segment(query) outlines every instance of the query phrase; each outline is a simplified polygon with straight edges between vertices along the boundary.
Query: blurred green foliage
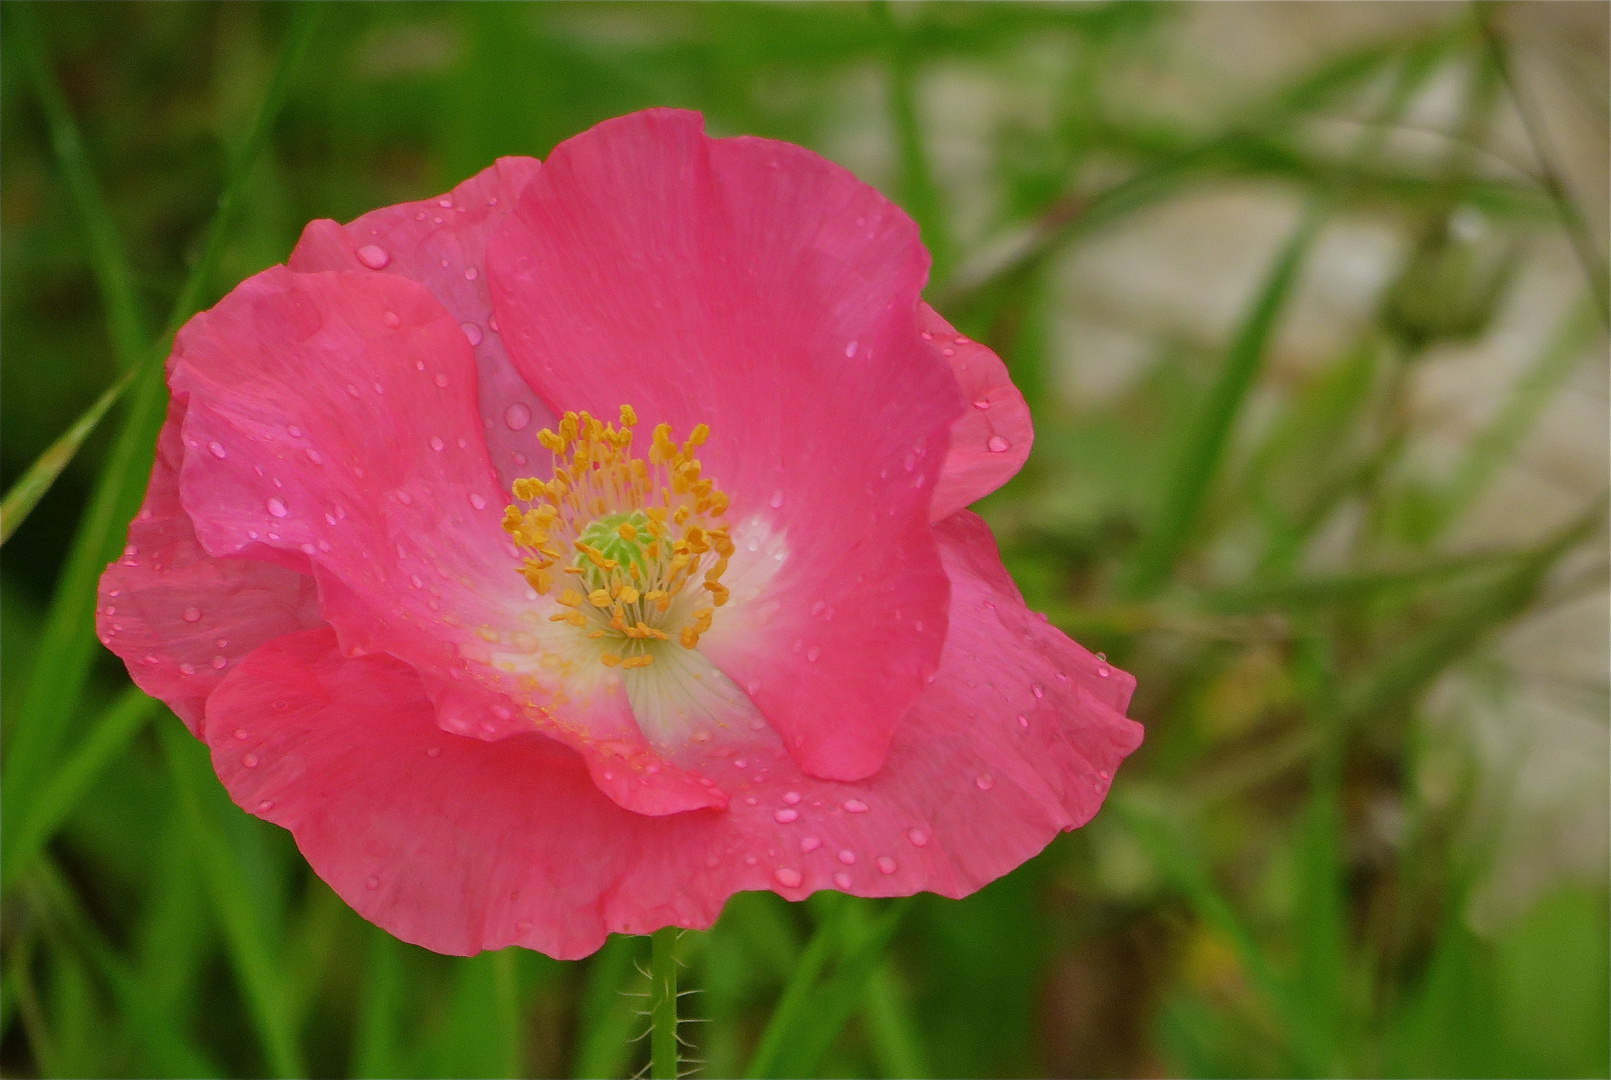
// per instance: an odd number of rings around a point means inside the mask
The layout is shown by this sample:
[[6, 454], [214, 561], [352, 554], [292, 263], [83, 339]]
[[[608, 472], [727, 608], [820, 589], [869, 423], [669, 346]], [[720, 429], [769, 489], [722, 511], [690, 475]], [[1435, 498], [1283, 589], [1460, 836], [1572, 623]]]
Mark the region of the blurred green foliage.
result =
[[[1483, 336], [1511, 294], [1526, 246], [1571, 230], [1590, 282], [1603, 281], [1602, 259], [1555, 176], [1482, 167], [1510, 86], [1505, 37], [1490, 11], [1448, 6], [1416, 29], [1327, 57], [1263, 97], [1195, 122], [1128, 108], [1120, 89], [1182, 32], [1183, 8], [1145, 4], [441, 5], [23, 5], [0, 5], [0, 246], [1, 468], [7, 490], [124, 371], [137, 373], [111, 417], [33, 476], [37, 508], [7, 547], [3, 573], [5, 794], [0, 1067], [14, 1076], [624, 1076], [643, 1065], [646, 939], [614, 939], [589, 961], [563, 964], [519, 950], [455, 960], [403, 945], [357, 919], [305, 866], [287, 835], [233, 808], [198, 745], [137, 691], [92, 638], [93, 581], [138, 500], [161, 407], [153, 333], [286, 255], [304, 223], [441, 192], [502, 154], [538, 154], [601, 119], [653, 104], [700, 108], [714, 133], [753, 132], [823, 149], [845, 119], [847, 85], [887, 137], [887, 191], [917, 218], [936, 258], [931, 297], [957, 325], [1000, 351], [1037, 414], [1037, 447], [1023, 475], [983, 504], [1030, 604], [1140, 678], [1134, 713], [1149, 731], [1098, 820], [968, 900], [878, 904], [823, 894], [794, 907], [767, 893], [736, 896], [714, 931], [683, 936], [685, 1036], [707, 1075], [1607, 1075], [1611, 926], [1605, 882], [1559, 882], [1519, 918], [1478, 934], [1469, 913], [1497, 842], [1470, 747], [1425, 720], [1428, 689], [1484, 660], [1503, 629], [1604, 582], [1604, 496], [1551, 534], [1512, 550], [1465, 550], [1450, 540], [1575, 366], [1604, 345], [1603, 299], [1585, 283], [1581, 300], [1448, 470], [1417, 465], [1411, 396], [1430, 350]], [[1158, 333], [1144, 374], [1118, 397], [1090, 407], [1058, 394], [1057, 266], [1081, 245], [1171, 201], [1237, 184], [1270, 186], [1308, 206], [1229, 332]], [[925, 123], [926, 77], [957, 66], [1007, 84], [1028, 47], [1055, 58], [1054, 91], [987, 145], [999, 191], [987, 232], [1019, 238], [1006, 253], [971, 250]], [[1373, 220], [1402, 239], [1403, 262], [1367, 324], [1328, 344], [1330, 358], [1298, 379], [1270, 380], [1268, 357], [1325, 230], [1339, 220]], [[1456, 123], [1430, 157], [1387, 153], [1384, 139], [1434, 81], [1459, 95]], [[1361, 134], [1340, 148], [1313, 130], [1341, 117]]]

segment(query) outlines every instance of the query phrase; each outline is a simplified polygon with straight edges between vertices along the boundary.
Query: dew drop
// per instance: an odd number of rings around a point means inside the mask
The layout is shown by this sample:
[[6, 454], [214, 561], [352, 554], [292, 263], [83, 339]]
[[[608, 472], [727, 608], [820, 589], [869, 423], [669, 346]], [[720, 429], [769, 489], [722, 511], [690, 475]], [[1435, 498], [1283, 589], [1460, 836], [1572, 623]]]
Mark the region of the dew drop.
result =
[[520, 431], [526, 428], [531, 421], [532, 416], [530, 408], [525, 403], [517, 402], [509, 405], [504, 414], [504, 423], [512, 431]]
[[451, 197], [444, 196], [438, 200], [437, 205], [442, 208], [449, 209], [453, 207], [453, 201]]
[[814, 851], [821, 847], [822, 841], [818, 838], [813, 836], [809, 836], [802, 839], [800, 843], [800, 850], [804, 853], [809, 853]]
[[378, 877], [372, 875], [366, 878], [365, 885], [367, 889], [372, 890], [378, 889], [380, 883]]
[[1042, 699], [1044, 696], [1043, 688], [1038, 684], [1032, 684], [1031, 688], [1033, 695], [1037, 699]]
[[1107, 770], [1099, 770], [1098, 776], [1104, 781], [1111, 779], [1111, 773]]
[[266, 505], [267, 510], [270, 515], [276, 518], [283, 518], [287, 516], [288, 510], [284, 502], [276, 496], [267, 500]]
[[237, 728], [233, 733], [235, 738], [239, 741], [244, 741], [249, 738], [249, 734], [244, 728]]
[[819, 659], [821, 652], [820, 646], [812, 646], [806, 650], [806, 656], [809, 662], [815, 662]]
[[847, 345], [845, 349], [845, 356], [848, 358], [855, 358], [858, 346], [858, 342], [852, 339]]
[[472, 492], [469, 496], [469, 501], [473, 508], [479, 511], [485, 509], [487, 502], [485, 498], [478, 493]]
[[1026, 730], [1030, 727], [1030, 723], [1026, 715], [1019, 714], [1016, 719], [1020, 727]]
[[191, 623], [199, 621], [202, 614], [198, 608], [190, 607], [183, 612], [183, 616], [184, 621]]
[[758, 857], [752, 854], [744, 856], [744, 863], [749, 866], [755, 866], [759, 862]]
[[399, 327], [402, 319], [394, 312], [388, 311], [384, 313], [383, 320], [386, 326], [393, 328]]
[[356, 253], [358, 260], [365, 266], [373, 270], [380, 270], [386, 267], [391, 262], [391, 254], [378, 245], [371, 244], [360, 247]]
[[223, 459], [228, 455], [223, 445], [217, 441], [213, 441], [209, 443], [209, 450], [215, 458]]
[[986, 399], [978, 399], [973, 402], [974, 407], [979, 410], [987, 410], [991, 407], [991, 403]]
[[780, 489], [774, 492], [769, 501], [769, 505], [774, 509], [779, 508], [783, 505], [784, 499], [784, 494]]
[[986, 446], [989, 451], [995, 453], [1003, 453], [1010, 449], [1011, 444], [1006, 439], [999, 435], [992, 435], [987, 441]]
[[447, 388], [449, 381], [445, 374], [439, 372], [432, 379], [439, 388]]
[[426, 753], [428, 757], [434, 758], [439, 757], [441, 753], [441, 748], [433, 746], [427, 749]]
[[257, 808], [259, 812], [266, 812], [272, 809], [275, 805], [272, 800], [263, 800], [258, 803]]
[[483, 341], [483, 334], [479, 326], [472, 322], [466, 322], [461, 325], [461, 329], [470, 345], [477, 346]]
[[1103, 663], [1097, 670], [1099, 677], [1107, 678], [1111, 675], [1111, 671], [1110, 667]]
[[929, 839], [928, 834], [923, 830], [915, 827], [908, 831], [907, 836], [910, 843], [919, 848], [926, 846]]
[[840, 862], [846, 865], [853, 865], [856, 861], [856, 856], [854, 852], [848, 849], [841, 849], [838, 853], [837, 857]]
[[797, 820], [799, 816], [798, 811], [788, 808], [776, 810], [773, 816], [776, 821], [781, 824], [785, 824], [793, 822]]
[[784, 794], [782, 798], [783, 802], [791, 806], [796, 805], [801, 801], [801, 794], [795, 791], [789, 791]]
[[196, 674], [196, 669], [194, 665], [187, 663], [183, 663], [178, 666], [182, 674], [189, 676]]
[[429, 441], [429, 444], [434, 451], [439, 452], [443, 451], [445, 447], [444, 441], [438, 436], [432, 436]]
[[406, 506], [412, 505], [412, 497], [410, 493], [405, 490], [399, 490], [396, 494], [397, 501]]
[[880, 856], [876, 859], [876, 865], [880, 872], [886, 875], [892, 874], [897, 870], [897, 865], [894, 859], [886, 855]]
[[994, 786], [995, 782], [993, 778], [990, 774], [986, 773], [978, 776], [975, 782], [979, 790], [984, 791], [991, 790]]
[[833, 879], [837, 887], [842, 890], [849, 890], [851, 886], [851, 879], [849, 874], [842, 871], [834, 873]]
[[255, 768], [259, 763], [259, 757], [254, 753], [248, 753], [241, 758], [241, 764], [247, 768]]
[[800, 872], [791, 868], [781, 868], [775, 871], [774, 876], [780, 885], [789, 888], [794, 888], [799, 886], [803, 880]]
[[473, 281], [477, 279], [478, 275], [478, 270], [474, 267], [469, 267], [464, 270], [464, 276], [466, 280]]
[[227, 658], [222, 655], [215, 655], [211, 661], [211, 665], [214, 670], [221, 670], [227, 666], [228, 662]]
[[844, 810], [851, 813], [861, 813], [866, 812], [869, 808], [867, 804], [863, 801], [858, 799], [848, 799], [842, 805]]

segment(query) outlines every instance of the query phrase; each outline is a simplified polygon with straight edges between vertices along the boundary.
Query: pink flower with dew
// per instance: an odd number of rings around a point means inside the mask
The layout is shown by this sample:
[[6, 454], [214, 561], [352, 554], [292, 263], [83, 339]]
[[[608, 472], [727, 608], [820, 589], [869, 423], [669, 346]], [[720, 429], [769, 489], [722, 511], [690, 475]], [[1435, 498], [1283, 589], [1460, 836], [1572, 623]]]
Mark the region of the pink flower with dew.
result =
[[287, 264], [256, 275], [180, 331], [167, 373], [173, 397], [145, 504], [101, 586], [99, 633], [143, 689], [167, 702], [210, 748], [218, 776], [241, 807], [290, 830], [315, 870], [361, 914], [407, 941], [458, 955], [519, 944], [565, 959], [593, 952], [608, 933], [709, 926], [733, 891], [768, 888], [792, 900], [829, 887], [864, 896], [971, 893], [1091, 818], [1142, 729], [1123, 715], [1134, 682], [1027, 611], [982, 521], [962, 508], [1015, 474], [1030, 450], [1031, 419], [996, 355], [961, 336], [919, 298], [929, 263], [911, 219], [845, 170], [797, 146], [756, 138], [708, 139], [697, 114], [654, 109], [607, 122], [557, 147], [547, 162], [506, 158], [443, 197], [308, 227]]

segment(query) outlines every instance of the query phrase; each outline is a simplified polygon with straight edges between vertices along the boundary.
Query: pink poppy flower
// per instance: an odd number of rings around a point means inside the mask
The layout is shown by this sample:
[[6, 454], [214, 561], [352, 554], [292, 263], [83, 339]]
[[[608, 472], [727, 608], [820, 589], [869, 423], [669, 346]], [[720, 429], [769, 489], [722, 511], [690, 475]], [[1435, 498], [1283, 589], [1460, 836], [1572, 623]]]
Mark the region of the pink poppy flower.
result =
[[239, 806], [290, 830], [315, 870], [362, 915], [409, 942], [459, 955], [518, 943], [566, 959], [594, 951], [608, 933], [709, 926], [733, 891], [969, 894], [1093, 816], [1142, 730], [1123, 715], [1134, 682], [1026, 610], [982, 521], [962, 508], [1010, 478], [1029, 453], [1031, 419], [997, 356], [958, 334], [920, 299], [929, 261], [910, 219], [847, 171], [797, 146], [756, 138], [708, 139], [697, 114], [654, 109], [607, 122], [559, 146], [546, 162], [506, 158], [441, 198], [309, 225], [287, 264], [254, 276], [180, 332], [167, 372], [173, 396], [146, 502], [101, 586], [99, 632], [142, 688], [167, 702], [210, 748], [218, 774]]

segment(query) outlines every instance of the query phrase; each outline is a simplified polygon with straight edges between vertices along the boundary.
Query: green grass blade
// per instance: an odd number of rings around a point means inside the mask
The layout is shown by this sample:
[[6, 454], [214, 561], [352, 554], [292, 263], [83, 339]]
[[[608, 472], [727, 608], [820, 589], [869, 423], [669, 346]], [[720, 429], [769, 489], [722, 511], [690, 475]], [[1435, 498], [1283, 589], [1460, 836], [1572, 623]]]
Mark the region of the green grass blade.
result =
[[920, 1033], [895, 971], [886, 959], [874, 971], [868, 981], [864, 1004], [868, 1033], [880, 1071], [885, 1077], [917, 1079], [933, 1075], [924, 1052]]
[[778, 1075], [791, 1038], [811, 1022], [809, 1007], [816, 985], [829, 961], [838, 949], [844, 932], [843, 907], [850, 902], [843, 897], [826, 896], [827, 903], [816, 931], [801, 956], [764, 1030], [746, 1074], [751, 1080]]
[[204, 879], [224, 932], [230, 958], [240, 984], [270, 1068], [276, 1077], [306, 1076], [289, 1011], [290, 1002], [282, 975], [289, 967], [271, 941], [272, 932], [257, 895], [249, 887], [216, 815], [238, 812], [224, 796], [213, 775], [204, 747], [188, 736], [176, 722], [158, 724], [158, 730], [183, 812], [200, 860]]
[[121, 753], [130, 741], [158, 710], [158, 703], [135, 687], [129, 687], [93, 726], [85, 738], [34, 798], [22, 810], [21, 817], [8, 832], [6, 843], [0, 853], [0, 891], [8, 891], [16, 876], [48, 842], [106, 766]]
[[612, 935], [588, 964], [581, 1004], [581, 1021], [571, 1075], [579, 1080], [619, 1076], [624, 1072], [633, 1052], [633, 1041], [646, 1027], [646, 1019], [640, 1015], [646, 997], [633, 995], [627, 988], [635, 985], [638, 977], [633, 965], [640, 947], [639, 938], [625, 935]]
[[1323, 214], [1317, 206], [1311, 206], [1274, 262], [1186, 438], [1181, 455], [1168, 482], [1157, 521], [1137, 549], [1122, 586], [1125, 595], [1142, 598], [1156, 594], [1165, 585], [1186, 544], [1227, 449], [1237, 419], [1260, 368], [1276, 323], [1290, 296], [1303, 259], [1318, 232]]
[[1452, 557], [1401, 570], [1331, 575], [1272, 581], [1203, 594], [1196, 602], [1205, 610], [1221, 615], [1243, 615], [1278, 609], [1301, 611], [1370, 601], [1381, 597], [1412, 593], [1426, 587], [1473, 574], [1500, 569], [1528, 556], [1530, 552], [1505, 550]]
[[897, 199], [918, 224], [933, 261], [931, 279], [943, 282], [951, 262], [951, 243], [941, 198], [924, 145], [917, 105], [916, 80], [918, 72], [917, 57], [904, 31], [893, 18], [888, 0], [874, 0], [873, 14], [887, 51], [890, 82], [890, 104], [898, 148], [899, 173], [897, 183]]
[[0, 504], [0, 546], [8, 540], [54, 483], [110, 408], [122, 395], [132, 382], [135, 373], [131, 371], [117, 379], [79, 419], [50, 445], [12, 486]]
[[821, 1076], [824, 1061], [849, 1019], [864, 1003], [869, 981], [885, 956], [889, 944], [913, 901], [909, 896], [889, 903], [870, 919], [867, 904], [850, 899], [842, 904], [843, 933], [842, 954], [831, 978], [811, 995], [811, 1006], [797, 1014], [800, 1026], [786, 1036], [774, 1075], [797, 1077]]
[[1592, 304], [1585, 302], [1572, 308], [1542, 353], [1516, 384], [1502, 409], [1473, 442], [1449, 486], [1440, 509], [1440, 526], [1447, 527], [1473, 504], [1536, 421], [1560, 385], [1586, 356], [1600, 323]]
[[[166, 394], [161, 368], [155, 364], [139, 368], [116, 443], [98, 480], [61, 572], [42, 635], [32, 677], [21, 705], [0, 778], [2, 812], [7, 816], [39, 786], [72, 723], [97, 644], [93, 634], [94, 600], [100, 573], [122, 548], [123, 530], [136, 511], [164, 415]], [[291, 74], [313, 31], [315, 8], [300, 11], [249, 137], [236, 157], [202, 254], [175, 304], [169, 323], [170, 331], [193, 314], [220, 258], [228, 231], [240, 212], [247, 174], [263, 146], [284, 98]]]
[[109, 335], [118, 364], [127, 372], [138, 366], [150, 338], [134, 289], [133, 278], [115, 222], [88, 161], [82, 138], [43, 48], [34, 3], [19, 3], [8, 6], [8, 41], [16, 50], [46, 116], [53, 149], [86, 232], [90, 249], [90, 261], [107, 313]]
[[398, 1051], [402, 1034], [398, 1027], [404, 1004], [404, 974], [401, 942], [377, 926], [371, 926], [368, 931], [367, 959], [362, 969], [362, 984], [356, 1020], [350, 1075], [367, 1080], [404, 1075], [403, 1056]]

